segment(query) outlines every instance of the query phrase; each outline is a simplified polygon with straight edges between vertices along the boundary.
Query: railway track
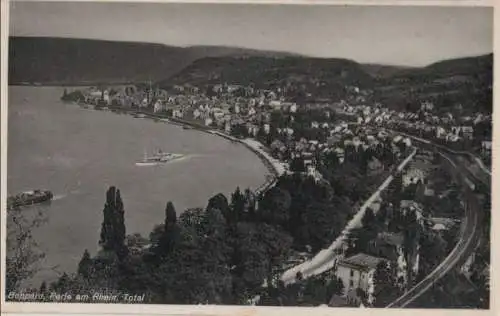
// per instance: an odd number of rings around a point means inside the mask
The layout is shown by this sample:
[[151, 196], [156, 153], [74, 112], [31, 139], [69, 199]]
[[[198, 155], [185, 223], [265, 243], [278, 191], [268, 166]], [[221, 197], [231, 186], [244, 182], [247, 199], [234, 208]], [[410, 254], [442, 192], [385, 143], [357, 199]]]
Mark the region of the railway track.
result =
[[422, 147], [436, 149], [440, 156], [448, 162], [452, 168], [458, 172], [459, 178], [463, 179], [464, 195], [465, 195], [464, 204], [465, 208], [464, 227], [458, 242], [448, 256], [424, 279], [400, 297], [385, 307], [388, 308], [401, 308], [406, 307], [422, 295], [434, 285], [437, 281], [443, 277], [455, 267], [463, 265], [467, 259], [474, 251], [478, 243], [480, 236], [479, 224], [482, 222], [483, 212], [479, 204], [478, 194], [484, 194], [489, 195], [490, 182], [483, 176], [478, 176], [477, 172], [473, 172], [469, 166], [464, 162], [463, 154], [452, 151], [441, 146], [437, 146], [429, 141], [420, 139], [407, 135], [421, 144]]

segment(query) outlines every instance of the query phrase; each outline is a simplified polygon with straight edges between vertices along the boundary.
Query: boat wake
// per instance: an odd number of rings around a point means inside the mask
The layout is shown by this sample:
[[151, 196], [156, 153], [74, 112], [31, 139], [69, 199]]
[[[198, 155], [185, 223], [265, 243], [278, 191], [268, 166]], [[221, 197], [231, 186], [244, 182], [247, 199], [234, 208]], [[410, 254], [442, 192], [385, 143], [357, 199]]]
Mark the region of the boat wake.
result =
[[181, 157], [177, 157], [168, 161], [150, 161], [152, 162], [145, 161], [141, 162], [137, 162], [134, 164], [138, 167], [147, 167], [160, 166], [167, 165], [178, 162], [188, 160], [186, 159], [192, 158], [197, 156], [195, 155], [184, 155]]
[[55, 195], [52, 200], [53, 201], [61, 200], [62, 199], [66, 197], [68, 195], [61, 194], [59, 195]]
[[139, 167], [148, 167], [157, 166], [160, 164], [158, 163], [146, 163], [138, 162], [134, 164]]

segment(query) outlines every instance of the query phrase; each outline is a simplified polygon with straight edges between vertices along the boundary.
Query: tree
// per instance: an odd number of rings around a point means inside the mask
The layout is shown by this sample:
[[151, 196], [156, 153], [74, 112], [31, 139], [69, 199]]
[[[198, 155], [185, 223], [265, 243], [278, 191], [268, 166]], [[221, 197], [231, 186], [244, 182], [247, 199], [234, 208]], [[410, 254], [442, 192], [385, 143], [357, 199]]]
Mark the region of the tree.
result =
[[41, 284], [40, 289], [40, 293], [45, 293], [47, 290], [47, 285], [46, 281], [43, 281]]
[[352, 235], [355, 236], [355, 252], [369, 252], [369, 243], [377, 237], [377, 223], [376, 218], [372, 209], [368, 207], [365, 212], [361, 221], [362, 223], [362, 227], [358, 229], [353, 229]]
[[362, 218], [362, 223], [363, 227], [368, 228], [373, 228], [373, 226], [376, 220], [373, 210], [371, 208], [367, 208]]
[[305, 172], [306, 170], [304, 162], [304, 159], [301, 157], [297, 157], [293, 158], [290, 164], [290, 170], [293, 172]]
[[232, 193], [231, 200], [231, 206], [232, 212], [230, 217], [230, 221], [233, 222], [238, 222], [243, 217], [245, 208], [245, 197], [241, 192], [239, 187], [238, 186], [233, 194]]
[[342, 280], [339, 278], [334, 278], [328, 282], [327, 285], [327, 299], [329, 299], [334, 295], [342, 295], [344, 291], [344, 286]]
[[6, 293], [16, 290], [22, 282], [30, 278], [37, 273], [40, 269], [38, 265], [45, 255], [39, 248], [32, 234], [33, 230], [42, 225], [46, 220], [42, 212], [38, 212], [34, 218], [30, 218], [25, 215], [20, 208], [13, 208], [8, 211], [6, 215], [7, 219], [6, 258], [5, 272], [6, 282]]
[[165, 213], [165, 218], [163, 227], [163, 231], [161, 235], [158, 243], [154, 250], [157, 255], [162, 258], [171, 253], [175, 248], [178, 240], [179, 234], [179, 228], [177, 224], [177, 215], [173, 203], [169, 201], [166, 206]]
[[68, 289], [68, 284], [69, 286], [70, 279], [67, 273], [65, 271], [60, 278], [55, 282], [51, 284], [51, 289], [57, 291], [62, 292]]
[[489, 276], [485, 275], [481, 275], [479, 279], [477, 295], [479, 299], [479, 306], [477, 307], [484, 309], [489, 309], [490, 307], [490, 281]]
[[160, 241], [161, 237], [163, 234], [164, 228], [164, 224], [157, 224], [159, 225], [155, 225], [153, 229], [150, 233], [149, 236], [149, 240], [152, 245], [157, 245]]
[[331, 297], [328, 297], [328, 290], [326, 282], [324, 278], [318, 277], [312, 277], [305, 280], [304, 289], [304, 295], [302, 299], [303, 304], [310, 306], [316, 306], [327, 303]]
[[204, 217], [204, 210], [200, 208], [192, 208], [186, 210], [180, 215], [179, 220], [181, 226], [187, 227], [191, 227], [198, 228], [201, 223]]
[[394, 176], [394, 178], [387, 188], [387, 194], [390, 198], [390, 202], [397, 208], [399, 208], [400, 203], [401, 199], [401, 195], [403, 191], [404, 187], [403, 186], [403, 180], [402, 173], [398, 173], [398, 174]]
[[373, 305], [376, 307], [385, 307], [398, 296], [399, 290], [396, 285], [395, 272], [392, 266], [388, 262], [382, 261], [377, 265], [373, 278], [374, 288], [373, 295], [375, 299]]
[[222, 193], [220, 193], [210, 198], [207, 206], [207, 210], [212, 209], [219, 209], [226, 220], [229, 220], [231, 211], [228, 200], [227, 199]]
[[92, 261], [89, 253], [87, 249], [86, 249], [78, 265], [78, 274], [84, 276], [82, 277], [87, 278], [91, 272], [90, 270], [92, 265]]
[[322, 161], [326, 168], [331, 169], [331, 170], [336, 169], [339, 164], [340, 161], [338, 155], [335, 151], [331, 151], [324, 154]]
[[279, 227], [266, 224], [259, 224], [256, 228], [257, 237], [258, 242], [264, 245], [266, 252], [271, 264], [271, 268], [279, 264], [287, 257], [288, 253], [291, 248], [293, 242], [293, 238], [287, 233]]
[[245, 203], [245, 207], [248, 213], [248, 219], [251, 221], [255, 220], [256, 204], [256, 199], [255, 195], [251, 190], [247, 188], [244, 193]]
[[289, 210], [291, 203], [291, 197], [288, 191], [281, 189], [278, 187], [273, 187], [265, 194], [260, 204], [259, 211], [261, 218], [266, 222], [271, 224], [284, 225], [288, 224], [289, 216]]
[[388, 218], [391, 214], [390, 213], [390, 206], [387, 201], [383, 201], [381, 204], [380, 208], [377, 213], [376, 216], [376, 220], [378, 224], [381, 228], [385, 230], [386, 228], [386, 223], [388, 219]]
[[339, 232], [335, 229], [337, 225], [335, 222], [335, 212], [333, 207], [334, 206], [328, 203], [314, 202], [307, 206], [304, 215], [305, 228], [307, 232], [307, 236], [309, 237], [309, 243], [312, 247], [314, 251], [318, 251], [332, 241], [333, 239]]
[[[198, 245], [194, 244], [186, 244], [182, 249], [174, 252], [163, 261], [153, 272], [155, 285], [155, 291], [158, 297], [158, 303], [169, 304], [193, 304], [208, 303], [219, 304], [228, 303], [232, 288], [231, 275], [228, 267], [220, 258], [216, 253], [211, 252], [217, 249], [211, 248], [206, 248], [207, 244], [202, 243]], [[214, 216], [220, 219], [225, 222], [223, 216]]]
[[101, 229], [101, 235], [99, 243], [104, 251], [113, 251], [121, 258], [125, 256], [127, 251], [124, 243], [125, 239], [124, 209], [122, 200], [120, 195], [120, 191], [113, 186], [108, 189], [106, 196], [106, 201], [103, 212], [104, 217]]
[[169, 226], [170, 225], [175, 225], [177, 221], [177, 216], [175, 208], [172, 202], [170, 201], [169, 201], [166, 206], [165, 213], [165, 227]]
[[366, 292], [362, 289], [358, 287], [357, 289], [356, 287], [356, 296], [360, 299], [361, 303], [365, 306], [370, 306], [368, 293]]
[[447, 247], [441, 237], [433, 231], [425, 229], [421, 229], [419, 236], [420, 251], [419, 266], [419, 273], [416, 280], [418, 282], [431, 272], [444, 258], [447, 255], [444, 250]]

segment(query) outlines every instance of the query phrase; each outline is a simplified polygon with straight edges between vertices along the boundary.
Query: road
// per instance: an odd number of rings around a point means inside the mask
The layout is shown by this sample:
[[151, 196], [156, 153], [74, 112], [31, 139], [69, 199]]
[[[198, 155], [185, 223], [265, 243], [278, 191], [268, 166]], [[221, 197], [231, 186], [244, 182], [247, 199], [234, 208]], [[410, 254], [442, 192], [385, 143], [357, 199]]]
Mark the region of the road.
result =
[[[393, 179], [393, 175], [389, 175], [386, 179], [377, 189], [365, 202], [353, 218], [349, 222], [337, 239], [326, 249], [324, 249], [314, 256], [312, 259], [291, 268], [282, 275], [281, 279], [285, 284], [289, 284], [295, 282], [296, 274], [300, 271], [305, 279], [306, 278], [314, 275], [318, 275], [332, 269], [338, 256], [335, 250], [339, 249], [344, 244], [347, 239], [349, 234], [353, 229], [361, 226], [361, 221], [367, 208], [380, 198], [380, 193], [387, 188]], [[410, 155], [397, 167], [397, 171], [399, 172], [404, 169], [413, 158], [418, 150], [414, 149]]]
[[[418, 298], [455, 267], [463, 265], [467, 259], [474, 251], [480, 237], [480, 231], [478, 227], [482, 221], [482, 211], [474, 190], [480, 189], [485, 194], [489, 194], [490, 180], [491, 173], [482, 166], [474, 170], [470, 165], [475, 163], [470, 159], [469, 155], [452, 151], [429, 141], [412, 136], [406, 135], [422, 145], [440, 149], [439, 154], [457, 171], [460, 178], [464, 180], [464, 192], [466, 197], [464, 201], [465, 211], [463, 229], [459, 240], [454, 248], [450, 253], [428, 276], [399, 298], [387, 306], [387, 308], [401, 308], [407, 306]], [[281, 278], [285, 284], [293, 283], [297, 272], [301, 271], [305, 278], [322, 273], [332, 268], [337, 257], [335, 250], [339, 248], [345, 240], [348, 232], [354, 228], [359, 226], [359, 222], [368, 206], [372, 204], [379, 196], [381, 191], [393, 180], [391, 174], [364, 204], [339, 237], [334, 241], [330, 247], [319, 252], [314, 258], [286, 271]], [[416, 152], [416, 151], [398, 167], [398, 171], [402, 170]], [[464, 155], [468, 157], [468, 159], [464, 159]], [[401, 133], [396, 131], [392, 132]]]
[[[482, 220], [482, 210], [479, 204], [474, 188], [469, 187], [470, 182], [464, 184], [464, 192], [465, 196], [464, 203], [465, 209], [464, 230], [461, 231], [460, 239], [454, 248], [446, 258], [423, 280], [403, 295], [385, 308], [402, 308], [413, 302], [455, 267], [463, 265], [467, 259], [474, 251], [480, 237], [480, 230], [478, 227]], [[450, 163], [452, 167], [458, 171], [459, 175], [462, 179], [468, 179], [479, 188], [479, 184], [484, 184], [483, 179], [479, 178], [470, 170], [469, 166], [464, 165], [464, 160], [458, 157], [447, 154], [440, 151], [439, 154]], [[427, 140], [426, 144], [431, 144]], [[489, 195], [489, 191], [484, 193]]]

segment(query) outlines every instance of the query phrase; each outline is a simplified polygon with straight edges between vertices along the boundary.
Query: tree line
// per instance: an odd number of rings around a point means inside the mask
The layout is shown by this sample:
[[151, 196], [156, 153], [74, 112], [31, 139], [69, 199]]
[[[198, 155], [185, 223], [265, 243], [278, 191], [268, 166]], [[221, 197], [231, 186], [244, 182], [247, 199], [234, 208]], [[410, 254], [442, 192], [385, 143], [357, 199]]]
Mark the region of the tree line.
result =
[[[332, 240], [344, 226], [349, 208], [334, 196], [332, 188], [325, 184], [318, 184], [312, 179], [297, 174], [280, 178], [276, 187], [261, 196], [256, 196], [249, 190], [236, 189], [228, 200], [223, 194], [217, 194], [210, 199], [205, 209], [197, 208], [185, 210], [179, 217], [172, 201], [166, 204], [164, 222], [155, 226], [147, 238], [137, 235], [126, 235], [125, 209], [119, 188], [111, 187], [107, 190], [99, 241], [100, 251], [93, 256], [85, 249], [75, 274], [64, 274], [56, 281], [48, 285], [44, 283], [40, 290], [91, 292], [96, 289], [107, 289], [112, 293], [146, 294], [147, 303], [170, 304], [246, 304], [255, 295], [260, 294], [279, 305], [297, 301], [302, 292], [285, 286], [276, 278], [282, 271], [281, 267], [294, 249], [302, 249], [310, 245], [314, 250], [318, 250]], [[278, 288], [287, 288], [288, 300], [279, 299], [272, 293]], [[338, 279], [329, 286], [338, 290]], [[269, 285], [265, 288], [261, 287], [265, 283]], [[325, 303], [326, 297], [320, 301]]]

